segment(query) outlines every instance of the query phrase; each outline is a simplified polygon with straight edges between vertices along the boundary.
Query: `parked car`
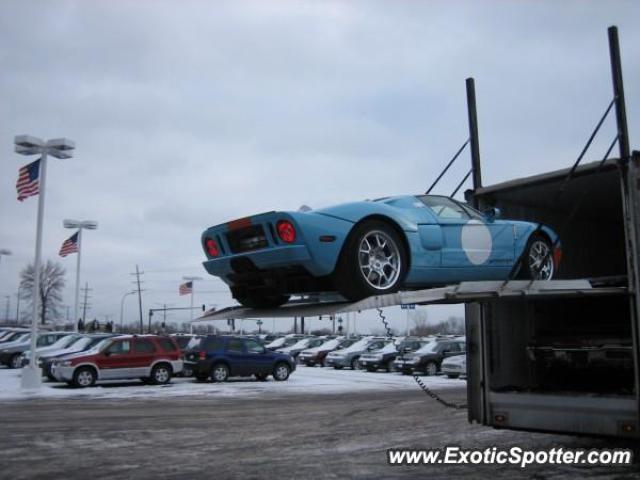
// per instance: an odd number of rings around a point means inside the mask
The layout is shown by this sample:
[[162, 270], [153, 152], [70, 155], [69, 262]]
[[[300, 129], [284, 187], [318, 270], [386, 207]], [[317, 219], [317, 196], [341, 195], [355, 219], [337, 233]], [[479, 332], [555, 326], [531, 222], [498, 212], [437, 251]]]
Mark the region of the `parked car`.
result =
[[378, 350], [363, 354], [360, 358], [360, 366], [370, 372], [373, 372], [379, 369], [383, 369], [389, 372], [394, 369], [393, 362], [399, 355], [409, 353], [417, 350], [429, 342], [426, 340], [414, 337], [402, 337], [394, 340]]
[[[20, 355], [31, 348], [31, 335], [27, 334], [26, 336], [22, 337], [19, 343], [4, 344], [0, 349], [0, 363], [1, 363], [11, 368], [21, 368], [21, 362]], [[39, 333], [36, 342], [36, 347], [45, 347], [51, 345], [56, 342], [59, 338], [67, 336], [71, 334], [71, 332], [48, 332], [46, 333]]]
[[207, 259], [203, 264], [208, 273], [218, 277], [228, 285], [234, 298], [244, 306], [252, 308], [276, 307], [286, 303], [292, 294], [312, 292], [337, 292], [351, 302], [370, 296], [394, 292], [401, 288], [419, 288], [471, 280], [507, 280], [521, 257], [520, 273], [524, 278], [551, 279], [558, 266], [561, 256], [557, 234], [549, 227], [538, 223], [500, 219], [500, 210], [493, 208], [480, 212], [450, 197], [435, 195], [404, 195], [343, 204], [323, 209], [293, 212], [269, 212], [236, 220], [210, 227], [202, 234], [201, 243]]
[[[52, 351], [59, 350], [67, 347], [73, 343], [77, 340], [81, 338], [81, 335], [71, 333], [67, 335], [59, 338], [53, 344], [46, 346], [36, 348], [36, 351], [39, 358], [44, 355]], [[21, 354], [19, 358], [19, 363], [21, 367], [23, 367], [29, 364], [31, 356], [31, 351], [32, 350], [28, 349]]]
[[52, 373], [56, 380], [66, 382], [77, 387], [88, 387], [94, 385], [96, 381], [107, 380], [140, 378], [144, 383], [163, 384], [169, 383], [173, 375], [179, 373], [183, 367], [180, 351], [176, 342], [171, 337], [151, 335], [125, 335], [110, 338], [98, 343], [93, 349], [65, 356], [54, 362], [51, 368]]
[[462, 355], [466, 353], [466, 345], [464, 337], [436, 339], [412, 353], [402, 355], [398, 357], [394, 363], [395, 368], [404, 374], [411, 374], [415, 372], [421, 372], [427, 375], [435, 375], [440, 371], [442, 362], [445, 358], [458, 355]]
[[449, 378], [457, 378], [461, 376], [466, 376], [466, 354], [461, 355], [457, 355], [449, 357], [444, 359], [441, 365], [441, 372]]
[[185, 353], [185, 365], [192, 370], [197, 380], [203, 381], [210, 377], [213, 382], [224, 382], [231, 376], [255, 376], [258, 380], [265, 381], [270, 374], [276, 381], [283, 381], [288, 379], [291, 372], [295, 371], [295, 361], [290, 355], [276, 352], [268, 349], [256, 340], [237, 336], [207, 336], [202, 338], [197, 346]]
[[330, 339], [318, 346], [304, 350], [299, 355], [299, 360], [307, 366], [312, 367], [318, 364], [323, 367], [325, 366], [325, 360], [329, 352], [341, 350], [353, 344], [357, 340], [353, 339], [348, 339], [341, 337]]
[[39, 365], [42, 369], [43, 375], [52, 381], [56, 381], [51, 371], [52, 364], [59, 358], [75, 353], [87, 351], [91, 349], [100, 342], [111, 337], [118, 336], [115, 334], [84, 334], [67, 347], [62, 349], [49, 351], [39, 356]]
[[327, 340], [325, 337], [309, 337], [301, 339], [297, 342], [290, 346], [277, 349], [277, 352], [291, 355], [296, 360], [301, 352], [306, 349], [313, 348], [319, 346]]
[[29, 329], [8, 328], [10, 329], [3, 330], [0, 336], [0, 343], [6, 343], [12, 341], [22, 335], [25, 335], [29, 333]]
[[383, 337], [366, 337], [357, 341], [347, 348], [329, 353], [326, 358], [326, 365], [335, 367], [333, 369], [341, 369], [348, 366], [354, 370], [360, 368], [359, 359], [362, 354], [383, 348], [387, 344], [392, 341]]

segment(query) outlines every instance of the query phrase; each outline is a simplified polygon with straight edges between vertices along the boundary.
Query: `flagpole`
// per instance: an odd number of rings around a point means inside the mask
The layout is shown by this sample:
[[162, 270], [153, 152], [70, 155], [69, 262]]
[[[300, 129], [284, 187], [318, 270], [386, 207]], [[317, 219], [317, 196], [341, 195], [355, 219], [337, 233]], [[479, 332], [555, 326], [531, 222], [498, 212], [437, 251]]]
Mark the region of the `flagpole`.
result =
[[80, 283], [80, 276], [81, 256], [82, 234], [82, 228], [78, 228], [78, 244], [77, 259], [76, 278], [75, 293], [74, 316], [74, 330], [77, 334], [78, 330], [78, 313], [79, 305]]
[[47, 153], [47, 149], [42, 149], [42, 155], [40, 159], [39, 172], [39, 186], [36, 240], [34, 268], [33, 303], [33, 312], [31, 328], [30, 349], [30, 360], [28, 366], [23, 369], [21, 380], [21, 387], [24, 389], [38, 389], [41, 385], [41, 373], [38, 368], [37, 342], [38, 332], [38, 316], [41, 302], [40, 273], [43, 221], [44, 212], [46, 180]]

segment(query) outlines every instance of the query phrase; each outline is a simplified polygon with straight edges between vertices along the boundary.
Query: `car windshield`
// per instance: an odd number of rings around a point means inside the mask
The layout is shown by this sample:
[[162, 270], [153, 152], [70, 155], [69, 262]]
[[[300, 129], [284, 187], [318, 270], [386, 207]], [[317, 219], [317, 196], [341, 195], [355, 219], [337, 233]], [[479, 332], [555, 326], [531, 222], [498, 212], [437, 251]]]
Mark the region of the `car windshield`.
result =
[[89, 337], [78, 337], [74, 342], [67, 346], [67, 348], [82, 349], [86, 348], [88, 346], [92, 343], [93, 339]]
[[437, 341], [431, 341], [416, 351], [415, 353], [419, 354], [424, 353], [434, 353], [437, 351], [438, 343]]
[[302, 339], [293, 344], [290, 348], [294, 349], [299, 348], [303, 348], [307, 346], [310, 342], [311, 339], [305, 338], [306, 339]]
[[281, 337], [274, 340], [268, 344], [267, 343], [266, 348], [277, 348], [282, 346], [286, 344], [285, 343], [286, 337]]
[[396, 346], [395, 342], [391, 341], [389, 343], [382, 348], [377, 351], [380, 353], [390, 353], [398, 351], [401, 348]]
[[57, 341], [52, 344], [49, 348], [54, 349], [60, 349], [65, 348], [75, 341], [78, 338], [74, 335], [68, 335], [58, 339]]
[[362, 339], [348, 347], [342, 350], [342, 352], [355, 352], [365, 350], [370, 343], [371, 343], [371, 339]]
[[322, 350], [333, 349], [337, 348], [341, 341], [342, 340], [337, 339], [333, 339], [325, 342], [317, 348]]

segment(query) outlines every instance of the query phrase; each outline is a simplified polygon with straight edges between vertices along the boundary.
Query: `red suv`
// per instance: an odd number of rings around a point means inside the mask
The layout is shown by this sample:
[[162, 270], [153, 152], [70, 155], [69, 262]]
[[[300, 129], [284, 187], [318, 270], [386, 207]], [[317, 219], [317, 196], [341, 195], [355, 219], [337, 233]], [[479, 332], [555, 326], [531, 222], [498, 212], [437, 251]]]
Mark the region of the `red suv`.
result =
[[89, 350], [65, 356], [56, 360], [51, 369], [53, 375], [57, 380], [66, 382], [78, 387], [88, 387], [94, 385], [97, 380], [107, 380], [139, 378], [146, 383], [161, 384], [167, 384], [173, 375], [182, 371], [183, 366], [180, 350], [175, 340], [169, 337], [150, 335], [128, 335], [107, 338]]

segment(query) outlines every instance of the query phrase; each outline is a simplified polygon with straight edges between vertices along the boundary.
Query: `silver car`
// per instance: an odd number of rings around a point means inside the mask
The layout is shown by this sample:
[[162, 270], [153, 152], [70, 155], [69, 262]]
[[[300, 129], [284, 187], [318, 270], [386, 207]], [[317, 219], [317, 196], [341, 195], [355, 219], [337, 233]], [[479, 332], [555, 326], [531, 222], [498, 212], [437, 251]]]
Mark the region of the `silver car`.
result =
[[326, 365], [335, 367], [333, 369], [341, 369], [345, 367], [349, 367], [355, 370], [360, 368], [359, 359], [362, 354], [381, 349], [393, 340], [383, 337], [365, 337], [344, 349], [332, 352], [327, 355], [325, 362]]

